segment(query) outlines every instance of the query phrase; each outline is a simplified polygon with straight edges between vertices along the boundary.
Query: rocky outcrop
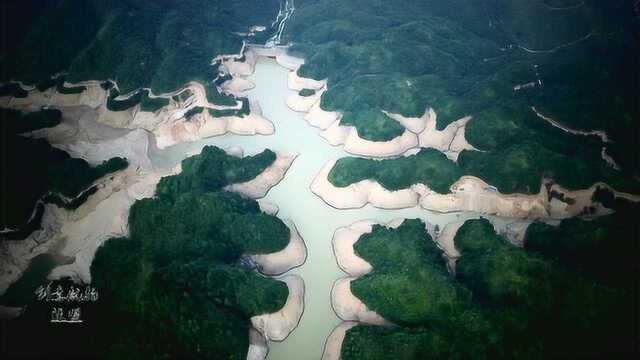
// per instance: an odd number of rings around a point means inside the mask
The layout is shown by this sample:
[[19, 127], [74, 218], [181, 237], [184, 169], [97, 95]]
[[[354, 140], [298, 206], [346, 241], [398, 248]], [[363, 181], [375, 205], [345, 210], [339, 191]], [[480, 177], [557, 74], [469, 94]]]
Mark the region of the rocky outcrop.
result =
[[[369, 220], [363, 220], [346, 227], [339, 228], [335, 232], [332, 240], [334, 255], [340, 268], [350, 276], [335, 281], [332, 289], [331, 296], [332, 306], [338, 317], [344, 321], [355, 321], [368, 324], [382, 326], [389, 326], [393, 324], [388, 321], [374, 311], [370, 310], [362, 301], [352, 294], [350, 285], [353, 280], [370, 272], [373, 270], [372, 266], [365, 260], [355, 254], [354, 245], [364, 234], [369, 233], [373, 230], [373, 225], [378, 224], [377, 222]], [[404, 219], [395, 219], [384, 225], [394, 229], [400, 226], [404, 221]]]

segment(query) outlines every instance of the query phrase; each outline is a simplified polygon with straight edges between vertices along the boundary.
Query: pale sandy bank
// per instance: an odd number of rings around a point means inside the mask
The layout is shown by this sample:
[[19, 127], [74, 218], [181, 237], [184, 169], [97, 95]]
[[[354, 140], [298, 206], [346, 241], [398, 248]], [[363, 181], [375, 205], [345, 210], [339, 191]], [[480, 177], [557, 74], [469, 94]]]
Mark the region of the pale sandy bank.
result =
[[284, 177], [286, 173], [293, 163], [298, 154], [280, 153], [279, 151], [276, 155], [276, 160], [260, 174], [253, 179], [246, 182], [229, 185], [224, 188], [224, 190], [238, 193], [247, 198], [256, 199], [263, 198], [273, 186], [277, 185]]
[[402, 135], [387, 141], [373, 141], [364, 139], [360, 137], [356, 128], [352, 126], [343, 126], [337, 121], [320, 134], [333, 146], [343, 145], [345, 151], [354, 155], [379, 158], [387, 158], [401, 155], [409, 150], [417, 147], [419, 143], [417, 135], [406, 129]]
[[[85, 86], [86, 90], [79, 94], [61, 94], [54, 88], [41, 92], [32, 88], [26, 98], [2, 97], [0, 103], [5, 107], [29, 111], [35, 111], [44, 106], [59, 108], [64, 112], [65, 108], [87, 106], [98, 111], [98, 122], [117, 128], [146, 130], [156, 135], [158, 148], [164, 148], [178, 143], [194, 141], [209, 137], [232, 133], [240, 135], [269, 135], [274, 133], [273, 124], [262, 116], [258, 103], [250, 102], [250, 114], [243, 117], [229, 116], [213, 118], [207, 110], [239, 110], [242, 106], [241, 100], [230, 106], [211, 104], [207, 98], [205, 87], [196, 81], [189, 82], [179, 89], [169, 93], [157, 95], [153, 94], [150, 89], [139, 89], [149, 91], [149, 98], [166, 98], [169, 104], [154, 112], [142, 111], [140, 104], [123, 111], [110, 111], [107, 107], [109, 92], [101, 87], [101, 81], [92, 80], [76, 84], [67, 84], [67, 86]], [[224, 83], [219, 91], [238, 95], [253, 87], [253, 83], [242, 77], [253, 74], [257, 55], [249, 48], [244, 54], [244, 60], [240, 61], [241, 55], [220, 56], [221, 71], [232, 75], [232, 79]], [[184, 117], [189, 111], [199, 107], [206, 109], [203, 113], [188, 119]], [[118, 95], [117, 100], [127, 99], [139, 91]], [[117, 90], [117, 83], [113, 82]]]
[[265, 360], [269, 352], [269, 349], [267, 341], [264, 336], [260, 332], [253, 328], [250, 328], [249, 333], [249, 346], [247, 354], [247, 360]]
[[72, 264], [55, 267], [49, 275], [49, 279], [59, 279], [68, 277], [77, 282], [87, 283], [91, 282], [90, 266], [97, 250], [109, 238], [128, 235], [128, 216], [130, 207], [136, 201], [144, 198], [153, 196], [155, 188], [161, 177], [169, 174], [141, 170], [131, 167], [114, 175], [112, 180], [108, 182], [93, 195], [90, 200], [73, 212], [61, 211], [62, 219], [62, 227], [56, 237], [65, 239], [64, 245], [60, 250], [61, 255], [75, 259]]
[[342, 278], [335, 281], [331, 293], [331, 300], [332, 306], [337, 316], [344, 321], [355, 321], [372, 325], [383, 326], [391, 326], [391, 323], [370, 309], [359, 299], [351, 292], [350, 283], [356, 278]]
[[235, 95], [233, 96], [242, 97], [246, 96], [245, 92], [255, 88], [255, 84], [251, 81], [247, 79], [240, 77], [234, 77], [230, 80], [223, 82], [220, 87], [225, 93]]
[[377, 222], [369, 220], [363, 220], [346, 227], [339, 228], [335, 231], [332, 242], [333, 250], [337, 262], [340, 268], [346, 273], [352, 277], [359, 277], [368, 273], [373, 270], [372, 266], [365, 260], [355, 254], [353, 246], [363, 234], [372, 232], [372, 226]]
[[317, 91], [323, 89], [326, 85], [326, 80], [316, 80], [308, 78], [301, 77], [297, 75], [297, 70], [289, 72], [287, 80], [288, 87], [292, 90], [296, 91], [300, 91], [304, 89], [309, 89]]
[[[157, 139], [157, 145], [160, 149], [173, 145], [185, 142], [191, 142], [214, 136], [220, 136], [229, 133], [240, 135], [269, 135], [274, 133], [275, 129], [272, 123], [262, 116], [262, 111], [258, 103], [254, 101], [250, 101], [250, 113], [244, 117], [232, 116], [213, 117], [210, 113], [209, 109], [204, 109], [201, 113], [194, 115], [188, 119], [184, 118], [181, 113], [177, 115], [172, 115], [168, 111], [161, 121], [151, 128]], [[136, 116], [136, 123], [141, 124], [147, 122], [138, 119], [142, 116], [157, 120], [161, 116], [154, 113], [144, 113]]]
[[283, 274], [294, 268], [301, 266], [306, 261], [307, 255], [307, 248], [294, 223], [288, 219], [282, 220], [290, 230], [290, 239], [288, 245], [282, 250], [278, 252], [267, 254], [252, 255], [251, 258], [258, 266], [258, 271], [269, 276], [273, 276]]
[[341, 113], [334, 111], [326, 111], [321, 108], [321, 95], [327, 88], [327, 80], [317, 80], [300, 77], [295, 69], [288, 74], [288, 87], [297, 92], [303, 89], [309, 89], [316, 90], [316, 94], [305, 98], [295, 93], [287, 99], [287, 104], [292, 110], [307, 113], [304, 118], [310, 125], [324, 130], [320, 135], [333, 146], [343, 145], [346, 152], [356, 155], [362, 156], [383, 158], [397, 156], [416, 148], [434, 148], [444, 153], [451, 160], [456, 161], [460, 152], [464, 150], [476, 150], [473, 146], [468, 143], [465, 137], [465, 128], [471, 117], [462, 118], [450, 124], [442, 131], [436, 130], [437, 118], [435, 111], [431, 108], [427, 108], [421, 117], [414, 118], [383, 111], [385, 115], [403, 125], [406, 130], [402, 135], [388, 141], [372, 141], [361, 138], [355, 127], [340, 125]]
[[323, 350], [322, 360], [341, 360], [341, 352], [342, 344], [346, 335], [347, 331], [359, 324], [356, 322], [342, 322], [333, 330], [327, 339], [325, 343], [324, 352]]
[[[436, 193], [423, 184], [415, 184], [408, 188], [390, 192], [374, 180], [363, 180], [345, 187], [337, 187], [329, 182], [328, 175], [337, 161], [332, 159], [323, 167], [312, 183], [311, 190], [328, 204], [339, 209], [359, 208], [369, 204], [376, 207], [388, 209], [410, 208], [418, 204], [424, 209], [443, 213], [466, 211], [511, 218], [528, 219], [562, 219], [582, 215], [602, 216], [612, 211], [592, 201], [592, 195], [598, 187], [609, 189], [617, 196], [633, 201], [640, 201], [640, 196], [615, 191], [603, 183], [596, 183], [588, 189], [569, 191], [556, 184], [549, 183], [545, 179], [538, 194], [502, 194], [496, 188], [476, 177], [470, 176], [463, 176], [450, 187], [450, 192], [446, 194]], [[565, 200], [559, 200], [560, 194]], [[551, 196], [553, 192], [558, 196]]]
[[[361, 236], [372, 231], [374, 225], [381, 223], [373, 220], [362, 220], [345, 227], [338, 228], [334, 233], [332, 243], [334, 255], [340, 268], [346, 273], [352, 277], [359, 277], [364, 275], [373, 270], [372, 266], [365, 260], [355, 254], [354, 247], [355, 243], [359, 240]], [[403, 223], [405, 219], [395, 219], [385, 224], [381, 224], [387, 227], [395, 229]]]
[[248, 46], [257, 56], [262, 56], [272, 58], [274, 58], [279, 65], [283, 67], [292, 71], [296, 71], [300, 66], [304, 64], [304, 59], [299, 58], [292, 56], [287, 53], [288, 46], [272, 46], [268, 47], [262, 46]]
[[251, 320], [253, 327], [263, 334], [268, 341], [283, 341], [297, 326], [300, 320], [304, 310], [304, 281], [297, 275], [286, 275], [276, 280], [278, 280], [286, 283], [289, 291], [289, 295], [283, 308], [277, 312], [269, 314], [265, 314], [252, 317]]
[[328, 204], [333, 207], [339, 209], [349, 209], [360, 208], [368, 204], [383, 209], [399, 209], [413, 207], [418, 205], [419, 195], [413, 188], [394, 191], [385, 190], [378, 182], [371, 180], [364, 180], [345, 187], [337, 187], [330, 183], [327, 176], [335, 164], [337, 160], [331, 160], [325, 165], [314, 179], [311, 185], [312, 192], [321, 198]]
[[72, 212], [53, 205], [46, 205], [41, 225], [42, 229], [35, 231], [24, 240], [2, 242], [1, 247], [3, 255], [0, 259], [0, 294], [4, 293], [9, 286], [20, 278], [32, 259], [36, 256], [48, 252], [55, 247], [60, 255], [74, 260], [71, 264], [55, 267], [49, 275], [50, 280], [68, 277], [77, 282], [91, 283], [90, 265], [97, 250], [104, 241], [112, 237], [124, 236], [128, 234], [128, 211], [134, 201], [153, 195], [157, 183], [162, 176], [169, 175], [130, 166], [128, 168], [96, 181], [97, 192], [88, 198], [86, 202]]
[[258, 202], [259, 207], [261, 211], [269, 215], [273, 215], [274, 216], [278, 214], [279, 210], [279, 209], [278, 205], [269, 201], [265, 201], [264, 199], [259, 199]]
[[454, 239], [457, 232], [462, 225], [464, 225], [465, 221], [448, 223], [439, 233], [432, 236], [437, 245], [444, 253], [444, 257], [447, 262], [447, 268], [451, 274], [455, 275], [456, 269], [455, 265], [457, 260], [461, 255], [455, 246]]

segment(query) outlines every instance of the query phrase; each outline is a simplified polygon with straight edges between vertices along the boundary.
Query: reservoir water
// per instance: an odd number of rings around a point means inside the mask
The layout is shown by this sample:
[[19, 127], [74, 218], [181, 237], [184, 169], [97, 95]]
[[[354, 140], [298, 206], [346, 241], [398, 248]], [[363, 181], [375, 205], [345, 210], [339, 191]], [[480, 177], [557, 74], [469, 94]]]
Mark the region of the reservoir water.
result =
[[244, 149], [246, 154], [255, 154], [267, 148], [277, 151], [298, 153], [299, 157], [295, 161], [282, 182], [272, 189], [264, 199], [279, 205], [279, 218], [288, 218], [294, 221], [308, 248], [308, 258], [305, 264], [291, 272], [301, 275], [305, 282], [305, 311], [298, 327], [284, 342], [270, 344], [269, 360], [280, 360], [321, 359], [325, 339], [340, 321], [333, 312], [330, 301], [330, 291], [334, 281], [344, 275], [337, 265], [332, 250], [331, 241], [335, 229], [365, 219], [373, 219], [384, 223], [396, 218], [420, 218], [442, 227], [450, 222], [478, 216], [474, 214], [437, 214], [418, 208], [391, 211], [378, 209], [370, 206], [355, 210], [338, 210], [329, 206], [310, 191], [309, 186], [316, 175], [327, 161], [349, 155], [339, 147], [333, 147], [319, 136], [319, 130], [308, 125], [301, 114], [290, 110], [285, 103], [287, 97], [295, 93], [287, 88], [287, 76], [289, 71], [268, 58], [259, 58], [255, 73], [250, 78], [257, 86], [247, 93], [252, 100], [257, 100], [262, 107], [263, 115], [274, 123], [276, 131], [272, 136], [246, 136], [228, 135], [206, 139], [198, 142], [178, 145], [153, 153], [152, 160], [156, 166], [174, 166], [187, 156], [198, 153], [206, 145], [213, 145], [224, 148], [238, 146]]

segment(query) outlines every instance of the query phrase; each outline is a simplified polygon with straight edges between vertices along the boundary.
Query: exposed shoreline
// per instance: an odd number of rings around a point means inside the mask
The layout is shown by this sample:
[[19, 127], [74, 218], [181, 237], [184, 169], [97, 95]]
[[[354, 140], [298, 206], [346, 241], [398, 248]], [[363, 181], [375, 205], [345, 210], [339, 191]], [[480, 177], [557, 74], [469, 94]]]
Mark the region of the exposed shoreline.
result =
[[281, 153], [277, 152], [276, 155], [276, 160], [260, 174], [253, 179], [246, 182], [233, 184], [225, 186], [224, 190], [237, 193], [245, 197], [253, 199], [259, 199], [265, 197], [270, 189], [280, 183], [298, 155], [293, 153], [291, 154]]
[[345, 321], [336, 326], [327, 338], [324, 347], [322, 356], [322, 360], [341, 360], [341, 350], [343, 342], [347, 332], [352, 328], [359, 324], [356, 322], [347, 322]]
[[275, 341], [280, 342], [285, 340], [298, 325], [304, 311], [304, 298], [305, 288], [303, 279], [297, 275], [285, 275], [276, 280], [284, 282], [288, 286], [289, 293], [284, 307], [277, 312], [255, 316], [250, 319], [254, 329], [262, 333], [267, 341]]
[[366, 324], [380, 326], [392, 326], [393, 324], [378, 314], [374, 311], [369, 309], [366, 304], [353, 294], [350, 287], [351, 282], [357, 278], [350, 277], [337, 279], [332, 288], [331, 296], [332, 302], [332, 307], [339, 318], [344, 321], [354, 321]]
[[[532, 219], [563, 219], [583, 215], [599, 216], [607, 214], [612, 211], [591, 200], [593, 194], [597, 188], [609, 189], [618, 197], [637, 202], [640, 201], [640, 196], [616, 191], [604, 183], [599, 182], [586, 189], [576, 190], [568, 190], [555, 183], [543, 181], [538, 194], [502, 194], [494, 187], [474, 176], [464, 176], [450, 186], [450, 192], [446, 194], [439, 194], [431, 190], [424, 184], [415, 184], [408, 188], [392, 191], [387, 190], [374, 180], [363, 180], [344, 187], [334, 186], [327, 178], [337, 160], [331, 160], [323, 167], [311, 184], [311, 190], [328, 204], [338, 209], [353, 209], [360, 208], [368, 204], [381, 209], [397, 209], [408, 208], [420, 205], [423, 209], [444, 213], [467, 211], [509, 218]], [[571, 200], [561, 201], [560, 197]]]
[[[275, 130], [272, 123], [263, 116], [258, 102], [250, 102], [250, 113], [244, 117], [232, 116], [212, 117], [208, 110], [239, 110], [242, 106], [242, 102], [238, 100], [234, 106], [216, 105], [208, 102], [205, 88], [201, 83], [194, 81], [189, 82], [179, 89], [165, 94], [155, 95], [147, 88], [138, 89], [124, 95], [120, 95], [115, 99], [124, 100], [144, 90], [149, 91], [149, 98], [166, 98], [170, 103], [154, 112], [142, 111], [140, 103], [124, 111], [112, 111], [107, 108], [107, 101], [110, 91], [101, 87], [102, 81], [90, 80], [74, 84], [65, 83], [69, 86], [84, 86], [86, 90], [77, 94], [62, 94], [54, 87], [41, 92], [34, 88], [30, 88], [27, 98], [17, 98], [10, 95], [0, 98], [0, 106], [25, 111], [34, 111], [44, 107], [58, 108], [63, 112], [68, 108], [86, 106], [98, 112], [98, 122], [117, 128], [130, 129], [143, 129], [155, 134], [157, 147], [161, 149], [180, 143], [197, 141], [209, 137], [231, 133], [239, 135], [272, 135]], [[224, 83], [218, 89], [223, 93], [234, 95], [243, 95], [242, 92], [254, 86], [245, 77], [253, 74], [257, 55], [250, 48], [244, 52], [245, 62], [235, 61], [239, 55], [221, 55], [214, 61], [220, 61], [222, 70], [231, 75], [232, 79]], [[191, 110], [200, 107], [205, 109], [202, 114], [198, 114], [189, 119], [184, 116]], [[191, 95], [185, 100], [175, 100], [173, 96], [187, 92]], [[117, 81], [107, 80], [112, 82], [117, 90]]]
[[263, 274], [269, 276], [278, 276], [286, 273], [295, 268], [302, 266], [305, 262], [307, 258], [307, 248], [294, 223], [288, 219], [282, 220], [290, 230], [290, 239], [288, 245], [282, 250], [278, 252], [267, 254], [263, 254], [251, 255], [250, 257], [257, 265], [257, 270]]
[[[74, 211], [63, 210], [48, 204], [43, 219], [43, 230], [37, 231], [28, 238], [19, 242], [9, 255], [13, 260], [20, 259], [17, 265], [3, 259], [0, 275], [0, 293], [4, 293], [10, 284], [19, 279], [28, 266], [32, 258], [48, 251], [62, 242], [61, 255], [74, 259], [72, 263], [55, 267], [49, 275], [49, 279], [70, 278], [76, 282], [91, 283], [90, 265], [96, 252], [103, 242], [112, 237], [128, 235], [128, 210], [136, 200], [152, 196], [161, 177], [180, 172], [180, 165], [172, 169], [155, 169], [149, 158], [149, 150], [154, 147], [161, 149], [174, 145], [229, 133], [240, 135], [271, 135], [275, 130], [272, 122], [263, 117], [258, 102], [250, 101], [250, 114], [244, 117], [226, 116], [213, 118], [208, 110], [238, 110], [243, 105], [239, 102], [233, 106], [221, 106], [208, 103], [204, 86], [196, 82], [190, 82], [180, 89], [168, 94], [155, 95], [148, 89], [138, 89], [131, 93], [117, 96], [117, 100], [124, 100], [143, 90], [148, 90], [150, 98], [168, 98], [169, 104], [154, 112], [141, 111], [139, 104], [127, 110], [115, 112], [107, 109], [108, 91], [101, 87], [102, 82], [93, 80], [81, 83], [88, 89], [79, 94], [61, 94], [54, 88], [41, 93], [33, 87], [25, 99], [6, 97], [0, 98], [2, 106], [33, 112], [43, 106], [59, 107], [64, 116], [72, 117], [78, 115], [76, 109], [87, 108], [96, 116], [88, 134], [82, 124], [44, 130], [38, 136], [57, 139], [53, 145], [94, 164], [107, 155], [123, 155], [133, 160], [128, 168], [109, 177], [86, 202]], [[289, 292], [285, 306], [275, 313], [256, 316], [251, 319], [250, 342], [247, 357], [251, 359], [263, 359], [267, 356], [269, 341], [283, 341], [299, 324], [304, 308], [304, 281], [298, 275], [285, 275], [277, 279], [286, 283]], [[292, 222], [284, 220], [291, 231], [290, 243], [280, 252], [252, 256], [261, 273], [271, 276], [285, 273], [305, 262], [307, 255], [306, 245]], [[270, 189], [281, 181], [298, 154], [277, 153], [276, 161], [256, 178], [241, 184], [233, 184], [224, 189], [255, 199], [264, 197]], [[233, 77], [219, 86], [224, 93], [240, 96], [255, 85], [245, 77], [253, 74], [257, 55], [250, 48], [243, 52], [244, 61], [238, 61], [239, 56], [224, 56], [220, 58], [222, 69]], [[125, 131], [107, 139], [92, 135], [97, 133], [101, 126]], [[297, 67], [297, 59], [281, 53], [277, 59], [282, 66]], [[278, 210], [277, 204], [259, 203], [264, 212], [275, 214]], [[185, 118], [186, 112], [197, 107], [204, 107], [202, 113]], [[189, 92], [188, 98], [173, 99], [173, 95]]]
[[306, 89], [316, 90], [315, 94], [308, 97], [303, 97], [298, 94], [291, 95], [287, 100], [287, 104], [291, 110], [306, 113], [305, 119], [309, 124], [322, 130], [320, 135], [330, 144], [334, 146], [343, 146], [346, 152], [354, 155], [378, 158], [387, 158], [401, 155], [413, 149], [426, 148], [433, 148], [442, 152], [451, 160], [456, 161], [460, 152], [464, 150], [477, 150], [465, 139], [465, 126], [472, 119], [469, 115], [450, 124], [442, 131], [436, 129], [437, 118], [435, 111], [431, 108], [427, 108], [422, 116], [417, 118], [405, 117], [399, 114], [382, 111], [385, 115], [401, 124], [405, 129], [402, 135], [388, 141], [372, 141], [361, 138], [355, 127], [340, 125], [342, 113], [333, 111], [326, 111], [321, 108], [321, 96], [327, 89], [327, 80], [316, 80], [302, 77], [297, 74], [298, 68], [292, 69], [288, 77], [288, 85], [291, 90], [298, 91]]

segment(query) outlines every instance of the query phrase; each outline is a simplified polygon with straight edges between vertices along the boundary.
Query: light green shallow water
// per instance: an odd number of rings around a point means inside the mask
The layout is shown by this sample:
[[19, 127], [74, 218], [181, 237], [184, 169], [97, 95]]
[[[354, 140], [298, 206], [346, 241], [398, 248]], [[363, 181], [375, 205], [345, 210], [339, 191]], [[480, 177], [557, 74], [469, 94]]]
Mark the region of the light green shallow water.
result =
[[341, 321], [335, 316], [330, 303], [330, 293], [332, 282], [345, 275], [337, 266], [332, 250], [331, 242], [333, 233], [337, 228], [364, 219], [373, 219], [384, 222], [397, 218], [419, 218], [442, 226], [450, 222], [478, 216], [471, 214], [436, 214], [417, 208], [394, 211], [376, 209], [370, 206], [355, 210], [337, 210], [327, 205], [310, 191], [309, 187], [313, 179], [327, 161], [348, 155], [339, 147], [332, 147], [318, 135], [320, 131], [308, 125], [301, 114], [292, 111], [285, 105], [286, 98], [294, 92], [287, 88], [288, 70], [278, 65], [271, 59], [261, 58], [251, 79], [257, 87], [248, 93], [250, 98], [258, 101], [262, 107], [263, 115], [274, 123], [277, 132], [271, 136], [239, 136], [231, 135], [207, 139], [199, 142], [179, 145], [160, 151], [153, 155], [154, 164], [161, 166], [174, 166], [190, 153], [197, 152], [205, 145], [214, 145], [224, 148], [234, 146], [241, 146], [247, 154], [255, 154], [268, 147], [274, 151], [295, 152], [300, 154], [282, 182], [272, 189], [265, 199], [278, 205], [280, 209], [279, 217], [293, 219], [308, 248], [308, 259], [304, 265], [289, 272], [298, 274], [305, 280], [305, 311], [297, 329], [283, 342], [270, 344], [269, 360], [300, 360], [321, 358], [325, 340], [332, 330]]

